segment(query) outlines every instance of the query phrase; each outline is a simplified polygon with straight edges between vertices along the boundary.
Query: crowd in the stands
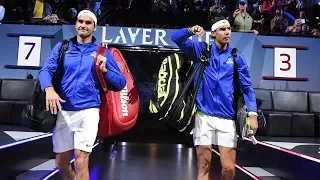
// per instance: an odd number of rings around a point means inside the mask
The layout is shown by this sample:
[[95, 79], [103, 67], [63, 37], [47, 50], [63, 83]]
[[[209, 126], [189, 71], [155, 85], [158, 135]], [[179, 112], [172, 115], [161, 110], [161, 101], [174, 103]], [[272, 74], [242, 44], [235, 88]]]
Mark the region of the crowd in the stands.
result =
[[257, 34], [271, 34], [290, 35], [309, 36], [318, 37], [320, 24], [320, 0], [228, 0], [113, 0], [75, 0], [71, 1], [63, 0], [0, 0], [0, 22], [21, 22], [44, 23], [75, 24], [77, 13], [83, 9], [88, 8], [95, 12], [99, 17], [111, 4], [113, 10], [125, 9], [128, 10], [134, 10], [141, 2], [145, 2], [149, 3], [149, 10], [153, 12], [166, 12], [175, 14], [188, 13], [192, 13], [202, 11], [210, 22], [217, 16], [225, 16], [232, 24], [233, 31], [246, 32], [251, 32]]

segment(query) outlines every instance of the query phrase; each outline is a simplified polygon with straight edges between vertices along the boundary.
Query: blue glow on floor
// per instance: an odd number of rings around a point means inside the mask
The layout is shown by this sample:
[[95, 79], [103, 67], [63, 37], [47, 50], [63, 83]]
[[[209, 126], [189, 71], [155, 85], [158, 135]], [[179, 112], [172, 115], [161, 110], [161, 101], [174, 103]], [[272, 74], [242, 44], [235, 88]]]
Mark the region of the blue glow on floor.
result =
[[[51, 172], [43, 178], [40, 180], [47, 180], [53, 176], [60, 171], [57, 169], [55, 169], [55, 170]], [[75, 161], [74, 157], [70, 162], [70, 164], [74, 162]], [[97, 144], [94, 144], [93, 148], [94, 148], [100, 143], [95, 143]]]
[[0, 148], [0, 150], [4, 149], [18, 145], [26, 143], [40, 139], [52, 136], [52, 133], [48, 134], [46, 134], [33, 137], [17, 141], [17, 142], [10, 143], [5, 145], [1, 145]]

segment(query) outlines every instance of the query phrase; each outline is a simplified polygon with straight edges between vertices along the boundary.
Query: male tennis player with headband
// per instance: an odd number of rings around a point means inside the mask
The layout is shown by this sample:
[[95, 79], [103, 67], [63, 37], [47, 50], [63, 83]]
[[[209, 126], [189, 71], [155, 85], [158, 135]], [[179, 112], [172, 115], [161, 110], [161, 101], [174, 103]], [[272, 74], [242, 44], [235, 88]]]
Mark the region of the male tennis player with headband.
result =
[[[53, 150], [56, 154], [56, 165], [60, 173], [64, 180], [89, 180], [89, 169], [88, 171], [89, 156], [91, 152], [97, 135], [99, 119], [100, 95], [99, 81], [95, 70], [94, 59], [99, 47], [95, 42], [93, 34], [97, 27], [97, 18], [94, 13], [88, 10], [84, 10], [79, 13], [75, 27], [77, 32], [76, 36], [70, 39], [63, 66], [64, 69], [59, 94], [54, 90], [51, 80], [56, 70], [59, 51], [63, 43], [59, 43], [54, 47], [50, 56], [46, 61], [38, 76], [42, 88], [46, 93], [46, 100], [47, 110], [53, 114], [57, 114], [57, 120], [52, 139], [53, 141]], [[109, 50], [107, 50], [104, 56], [98, 56], [97, 63], [104, 74], [106, 81], [114, 87], [120, 90], [124, 88], [126, 84], [126, 80], [118, 67]], [[73, 150], [75, 157], [74, 170], [70, 163], [71, 157]]]
[[[208, 65], [205, 69], [196, 100], [198, 110], [195, 116], [195, 124], [193, 136], [197, 154], [198, 162], [198, 171], [197, 180], [210, 180], [210, 173], [212, 150], [212, 145], [218, 145], [220, 154], [220, 158], [222, 169], [221, 179], [226, 180], [234, 180], [235, 172], [236, 151], [237, 141], [236, 127], [234, 119], [235, 111], [233, 107], [234, 94], [233, 81], [233, 62], [232, 49], [229, 44], [231, 37], [231, 27], [229, 23], [226, 19], [218, 18], [211, 28], [211, 34], [213, 39], [210, 59]], [[238, 65], [239, 81], [240, 88], [243, 93], [246, 105], [249, 112], [251, 130], [254, 135], [258, 127], [257, 118], [255, 93], [252, 86], [249, 70], [245, 60], [240, 51], [235, 59]], [[172, 38], [179, 48], [193, 59], [195, 63], [199, 63], [202, 55], [205, 49], [205, 43], [192, 40], [188, 38], [193, 35], [203, 36], [205, 32], [202, 27], [196, 25], [192, 27], [180, 29], [173, 33]], [[199, 78], [196, 75], [195, 79]]]

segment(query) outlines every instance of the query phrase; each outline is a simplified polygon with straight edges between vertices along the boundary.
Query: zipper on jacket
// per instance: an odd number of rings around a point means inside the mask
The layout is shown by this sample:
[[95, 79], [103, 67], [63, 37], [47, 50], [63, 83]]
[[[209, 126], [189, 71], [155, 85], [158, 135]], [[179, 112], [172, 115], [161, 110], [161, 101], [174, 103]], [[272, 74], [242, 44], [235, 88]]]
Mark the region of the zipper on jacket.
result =
[[[220, 69], [221, 68], [220, 65], [220, 52], [218, 51], [219, 56], [218, 63], [218, 68], [217, 66], [218, 73], [217, 80], [217, 84], [219, 84]], [[217, 101], [218, 110], [222, 109], [221, 108], [220, 103], [220, 94], [219, 93], [215, 93], [218, 95], [216, 96], [217, 98], [216, 102]], [[217, 91], [219, 91], [219, 86], [216, 87]]]
[[73, 97], [74, 102], [75, 102], [75, 98], [77, 97], [75, 97], [76, 93], [76, 90], [79, 77], [82, 63], [83, 59], [83, 53], [81, 53], [80, 65], [79, 66], [76, 80], [74, 92]]
[[[215, 56], [214, 59], [215, 62], [214, 62], [216, 66], [216, 72], [217, 74], [215, 82], [216, 83], [215, 88], [216, 86], [214, 96], [214, 109], [217, 109], [218, 105], [218, 92], [217, 94], [218, 90], [217, 91], [218, 84], [217, 86], [218, 82], [219, 74], [218, 70], [219, 66], [218, 65], [218, 60]], [[215, 116], [216, 112], [216, 111], [214, 111], [213, 113]]]

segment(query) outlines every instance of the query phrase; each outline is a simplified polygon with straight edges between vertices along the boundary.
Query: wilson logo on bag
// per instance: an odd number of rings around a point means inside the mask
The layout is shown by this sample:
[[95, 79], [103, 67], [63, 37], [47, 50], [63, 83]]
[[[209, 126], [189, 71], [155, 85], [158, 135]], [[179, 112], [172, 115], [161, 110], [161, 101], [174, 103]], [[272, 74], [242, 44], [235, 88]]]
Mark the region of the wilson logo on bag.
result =
[[[100, 119], [99, 123], [99, 127], [97, 137], [98, 139], [102, 139], [116, 135], [128, 130], [132, 128], [135, 124], [138, 117], [139, 107], [139, 99], [138, 92], [134, 83], [133, 77], [128, 67], [124, 58], [119, 50], [115, 48], [109, 48], [110, 51], [121, 71], [125, 77], [127, 84], [122, 90], [118, 91], [114, 90], [113, 88], [107, 87], [107, 83], [105, 81], [101, 71], [98, 65], [96, 65], [96, 70], [98, 77], [103, 89], [101, 93]], [[103, 45], [99, 49], [98, 54], [105, 56], [104, 55], [107, 49]]]

